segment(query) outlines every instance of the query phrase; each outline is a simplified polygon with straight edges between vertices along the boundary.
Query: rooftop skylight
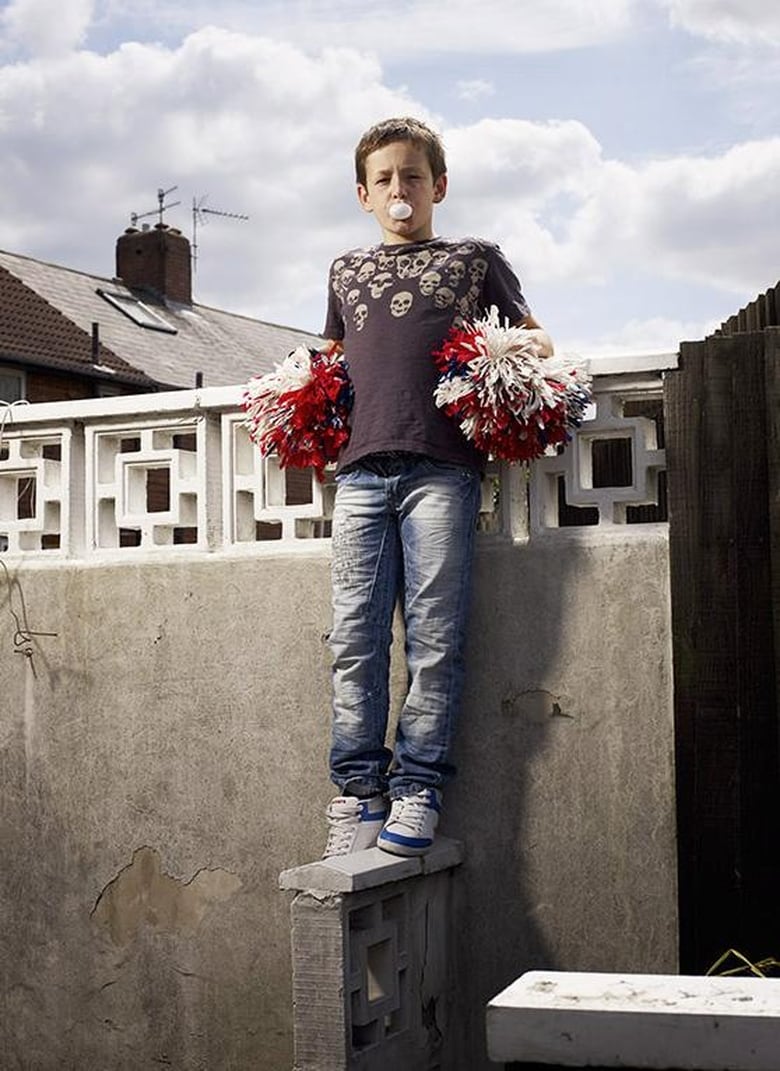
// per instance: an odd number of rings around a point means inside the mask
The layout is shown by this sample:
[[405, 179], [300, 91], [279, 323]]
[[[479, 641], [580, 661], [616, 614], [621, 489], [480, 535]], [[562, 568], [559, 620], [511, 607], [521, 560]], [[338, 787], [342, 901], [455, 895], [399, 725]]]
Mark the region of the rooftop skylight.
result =
[[131, 295], [114, 292], [98, 288], [97, 292], [102, 298], [140, 326], [149, 329], [174, 334], [178, 331], [153, 309]]

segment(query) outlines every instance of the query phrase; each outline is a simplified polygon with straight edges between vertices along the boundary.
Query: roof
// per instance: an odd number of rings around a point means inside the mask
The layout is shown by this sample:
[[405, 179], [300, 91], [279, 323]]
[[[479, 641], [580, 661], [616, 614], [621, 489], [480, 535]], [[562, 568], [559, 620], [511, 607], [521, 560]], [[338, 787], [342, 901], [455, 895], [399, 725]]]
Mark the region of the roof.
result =
[[0, 357], [19, 363], [41, 365], [68, 372], [97, 375], [101, 378], [113, 378], [148, 389], [153, 389], [154, 383], [144, 374], [103, 345], [94, 354], [91, 333], [87, 334], [71, 320], [37, 293], [24, 284], [17, 275], [0, 269]]
[[[250, 376], [268, 371], [298, 345], [316, 345], [320, 338], [310, 333], [197, 304], [186, 306], [163, 301], [146, 291], [128, 289], [120, 280], [89, 274], [0, 249], [0, 360], [56, 368], [132, 384], [146, 390], [156, 387], [193, 387], [197, 373], [202, 373], [204, 387], [244, 383]], [[92, 324], [97, 322], [100, 345], [97, 363], [93, 357]], [[137, 308], [138, 318], [121, 310], [120, 303], [132, 313]], [[152, 326], [142, 326], [136, 319], [144, 320]], [[155, 330], [156, 316], [163, 320]]]

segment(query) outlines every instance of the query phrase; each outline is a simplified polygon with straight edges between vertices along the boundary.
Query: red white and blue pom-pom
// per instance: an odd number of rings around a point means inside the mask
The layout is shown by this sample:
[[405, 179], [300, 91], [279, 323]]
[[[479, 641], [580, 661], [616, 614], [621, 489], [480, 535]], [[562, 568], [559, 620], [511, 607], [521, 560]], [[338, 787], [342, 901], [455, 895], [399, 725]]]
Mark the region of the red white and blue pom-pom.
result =
[[270, 373], [251, 379], [244, 389], [242, 403], [247, 415], [244, 423], [251, 439], [265, 456], [276, 453], [281, 467], [304, 468], [312, 466], [321, 480], [327, 464], [334, 462], [349, 437], [349, 419], [353, 398], [353, 390], [345, 360], [334, 346], [326, 352], [300, 346]]
[[457, 421], [464, 434], [477, 448], [499, 460], [524, 461], [540, 457], [550, 448], [571, 439], [571, 429], [578, 427], [591, 400], [590, 378], [581, 359], [565, 356], [539, 357], [537, 340], [529, 329], [499, 323], [498, 310], [493, 306], [486, 317], [451, 329], [443, 345], [434, 355], [440, 374], [434, 394], [435, 404]]

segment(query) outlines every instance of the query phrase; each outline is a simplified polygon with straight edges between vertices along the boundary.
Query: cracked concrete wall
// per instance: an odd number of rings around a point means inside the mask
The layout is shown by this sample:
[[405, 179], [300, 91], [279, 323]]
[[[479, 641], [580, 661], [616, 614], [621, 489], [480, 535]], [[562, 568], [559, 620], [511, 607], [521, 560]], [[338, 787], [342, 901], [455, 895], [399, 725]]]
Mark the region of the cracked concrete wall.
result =
[[134, 940], [143, 926], [158, 928], [169, 933], [195, 934], [210, 906], [230, 899], [243, 885], [238, 877], [218, 868], [208, 870], [202, 869], [189, 881], [183, 882], [163, 873], [159, 853], [145, 845], [134, 852], [132, 861], [101, 893], [91, 914], [92, 918], [107, 931], [114, 945], [126, 946]]
[[[292, 1063], [289, 900], [276, 890], [277, 872], [318, 857], [323, 843], [322, 809], [332, 792], [327, 779], [329, 660], [324, 638], [330, 623], [327, 557], [188, 558], [184, 551], [174, 559], [94, 565], [24, 562], [10, 568], [24, 595], [30, 630], [57, 634], [32, 638], [32, 659], [16, 652], [6, 587], [0, 589], [0, 769], [2, 801], [0, 1066], [6, 1069], [121, 1071], [161, 1065], [179, 1069], [285, 1071]], [[467, 859], [458, 876], [467, 924], [459, 936], [464, 1068], [485, 1069], [483, 1003], [515, 976], [530, 967], [651, 971], [675, 968], [676, 910], [668, 581], [665, 538], [634, 533], [598, 544], [555, 539], [524, 547], [482, 543], [478, 555], [468, 683], [458, 742], [459, 778], [446, 794], [442, 831], [465, 840]], [[394, 678], [398, 693], [404, 674], [396, 654]]]

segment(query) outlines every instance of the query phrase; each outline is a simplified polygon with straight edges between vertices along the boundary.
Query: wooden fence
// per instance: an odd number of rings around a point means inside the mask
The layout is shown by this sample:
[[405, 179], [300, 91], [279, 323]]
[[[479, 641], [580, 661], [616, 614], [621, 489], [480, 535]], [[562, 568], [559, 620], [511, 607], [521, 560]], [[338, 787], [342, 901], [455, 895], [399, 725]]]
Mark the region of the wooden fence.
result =
[[717, 335], [730, 335], [747, 332], [760, 331], [767, 327], [778, 326], [780, 311], [780, 283], [778, 283], [734, 315], [722, 323], [715, 333]]
[[694, 973], [707, 969], [721, 953], [733, 947], [750, 957], [780, 957], [780, 738], [778, 722], [780, 643], [780, 344], [779, 284], [722, 325], [716, 334], [702, 341], [681, 344], [679, 370], [668, 376], [665, 392], [675, 688], [676, 750], [678, 796], [681, 970]]

